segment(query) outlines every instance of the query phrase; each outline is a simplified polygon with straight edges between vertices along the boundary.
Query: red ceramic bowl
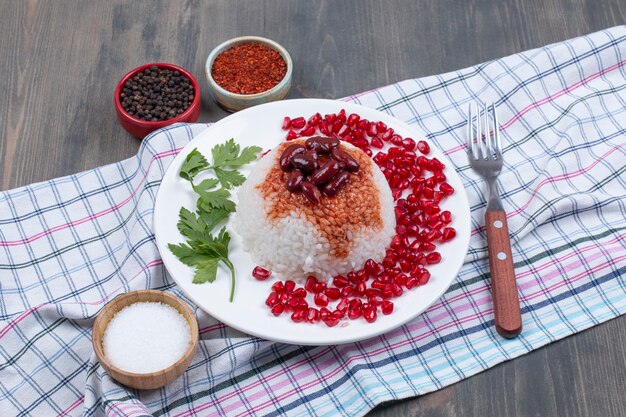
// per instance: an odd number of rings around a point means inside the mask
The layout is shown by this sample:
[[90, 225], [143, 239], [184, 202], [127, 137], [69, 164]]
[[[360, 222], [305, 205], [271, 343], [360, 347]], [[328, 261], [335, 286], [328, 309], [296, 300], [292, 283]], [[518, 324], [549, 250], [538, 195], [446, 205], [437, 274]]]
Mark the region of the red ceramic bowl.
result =
[[[123, 76], [116, 86], [114, 94], [114, 102], [118, 119], [123, 128], [131, 134], [139, 138], [143, 138], [150, 133], [158, 129], [180, 122], [195, 122], [199, 116], [201, 107], [200, 92], [198, 83], [194, 76], [186, 70], [176, 65], [165, 63], [150, 63], [133, 69]], [[156, 66], [163, 69], [176, 70], [189, 79], [194, 89], [194, 99], [189, 107], [182, 113], [174, 118], [163, 121], [153, 122], [142, 120], [134, 117], [127, 113], [121, 105], [120, 94], [125, 83], [136, 74], [152, 66]]]

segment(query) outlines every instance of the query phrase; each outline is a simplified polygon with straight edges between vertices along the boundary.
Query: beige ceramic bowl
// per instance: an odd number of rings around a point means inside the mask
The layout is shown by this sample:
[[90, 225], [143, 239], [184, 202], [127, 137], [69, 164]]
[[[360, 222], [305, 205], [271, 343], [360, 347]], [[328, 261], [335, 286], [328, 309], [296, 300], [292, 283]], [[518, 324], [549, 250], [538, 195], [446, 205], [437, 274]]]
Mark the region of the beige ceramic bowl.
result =
[[[210, 89], [217, 103], [225, 109], [232, 112], [240, 110], [260, 104], [280, 100], [286, 97], [291, 87], [293, 64], [290, 56], [286, 49], [279, 44], [269, 39], [255, 36], [244, 36], [231, 39], [217, 46], [210, 54], [207, 59], [205, 66], [205, 71]], [[229, 48], [244, 43], [256, 43], [264, 45], [279, 52], [285, 62], [287, 67], [287, 71], [284, 78], [275, 86], [269, 90], [256, 94], [245, 95], [233, 93], [226, 90], [221, 87], [216, 83], [211, 74], [211, 70], [215, 59], [219, 54]]]
[[[162, 387], [172, 382], [181, 375], [189, 366], [193, 358], [198, 342], [199, 333], [197, 320], [193, 312], [185, 302], [170, 293], [156, 290], [139, 290], [120, 295], [108, 303], [98, 315], [93, 326], [92, 337], [93, 348], [101, 364], [112, 378], [124, 385], [139, 389], [153, 389]], [[102, 338], [106, 327], [115, 314], [125, 307], [136, 302], [161, 302], [169, 305], [176, 309], [188, 322], [191, 333], [191, 343], [188, 349], [178, 361], [165, 369], [150, 373], [136, 373], [128, 372], [116, 367], [105, 357], [102, 345]]]

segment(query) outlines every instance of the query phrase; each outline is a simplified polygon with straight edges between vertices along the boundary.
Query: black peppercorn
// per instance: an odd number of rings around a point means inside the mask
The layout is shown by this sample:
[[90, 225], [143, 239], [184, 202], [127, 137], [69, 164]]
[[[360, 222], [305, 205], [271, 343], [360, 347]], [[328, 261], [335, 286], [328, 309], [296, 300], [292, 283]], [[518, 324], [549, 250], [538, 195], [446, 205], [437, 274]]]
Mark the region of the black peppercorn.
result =
[[137, 74], [126, 82], [120, 95], [120, 102], [125, 111], [136, 118], [152, 122], [168, 120], [181, 114], [192, 104], [194, 97], [194, 91], [189, 79], [177, 71], [172, 71], [153, 66]]

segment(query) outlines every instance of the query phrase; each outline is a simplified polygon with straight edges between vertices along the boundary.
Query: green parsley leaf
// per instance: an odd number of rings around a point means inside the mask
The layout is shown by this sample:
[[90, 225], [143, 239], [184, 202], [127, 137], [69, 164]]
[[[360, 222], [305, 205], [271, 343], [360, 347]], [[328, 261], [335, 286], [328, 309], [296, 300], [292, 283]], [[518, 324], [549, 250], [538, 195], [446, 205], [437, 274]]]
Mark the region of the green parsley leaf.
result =
[[234, 142], [235, 141], [231, 138], [223, 144], [219, 144], [213, 147], [212, 151], [213, 163], [213, 167], [240, 167], [256, 159], [257, 154], [262, 151], [262, 148], [255, 146], [247, 147], [242, 150], [240, 155], [240, 145]]
[[230, 188], [233, 186], [237, 186], [241, 185], [245, 181], [245, 177], [242, 174], [235, 170], [226, 170], [222, 168], [214, 168], [215, 173], [222, 186], [225, 188]]
[[200, 262], [205, 259], [206, 259], [206, 255], [202, 253], [197, 251], [189, 245], [185, 243], [182, 243], [178, 245], [168, 244], [168, 247], [173, 254], [183, 263], [189, 266], [196, 266]]
[[206, 226], [208, 230], [212, 230], [221, 222], [227, 219], [231, 212], [225, 209], [215, 208], [209, 211], [201, 210], [198, 212], [198, 216]]
[[[179, 173], [180, 177], [187, 179], [198, 196], [195, 213], [181, 206], [177, 228], [187, 240], [179, 244], [168, 244], [170, 251], [183, 263], [195, 269], [193, 283], [213, 283], [217, 277], [218, 267], [220, 262], [227, 266], [231, 274], [231, 284], [230, 301], [233, 301], [235, 286], [235, 269], [228, 256], [230, 237], [224, 226], [216, 236], [212, 234], [213, 229], [228, 218], [236, 209], [235, 203], [228, 198], [232, 195], [228, 190], [245, 182], [245, 177], [235, 169], [225, 169], [240, 167], [254, 160], [262, 148], [254, 146], [242, 149], [231, 139], [223, 144], [215, 145], [212, 149], [213, 165], [195, 148], [186, 158]], [[193, 180], [200, 172], [209, 169], [213, 169], [217, 178], [208, 178], [195, 185]]]
[[179, 214], [179, 222], [177, 223], [177, 227], [181, 234], [186, 237], [195, 239], [199, 235], [203, 235], [209, 232], [210, 228], [208, 228], [206, 222], [202, 218], [197, 216], [196, 213], [189, 211], [185, 207], [181, 207]]
[[181, 168], [179, 175], [183, 178], [191, 182], [195, 176], [201, 171], [206, 169], [210, 166], [208, 162], [204, 156], [195, 148], [187, 156], [184, 161]]
[[216, 208], [226, 210], [233, 213], [236, 209], [235, 203], [229, 200], [230, 195], [229, 191], [222, 188], [215, 191], [204, 191], [198, 192], [200, 196], [198, 203], [199, 208], [206, 211], [209, 211]]
[[208, 282], [211, 283], [215, 281], [217, 274], [217, 270], [219, 262], [219, 259], [206, 258], [207, 259], [197, 264], [194, 276], [193, 283], [196, 284], [200, 284]]

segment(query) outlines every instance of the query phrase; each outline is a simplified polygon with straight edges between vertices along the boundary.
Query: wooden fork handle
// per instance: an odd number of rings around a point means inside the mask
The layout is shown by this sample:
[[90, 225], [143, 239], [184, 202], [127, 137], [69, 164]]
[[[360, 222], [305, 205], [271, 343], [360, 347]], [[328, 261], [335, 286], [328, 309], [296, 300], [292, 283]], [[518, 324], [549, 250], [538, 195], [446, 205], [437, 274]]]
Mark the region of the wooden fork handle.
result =
[[496, 328], [499, 334], [506, 338], [514, 338], [521, 332], [522, 326], [520, 306], [514, 268], [513, 267], [511, 247], [506, 215], [505, 211], [488, 211], [485, 215], [487, 234], [489, 259], [495, 320]]

